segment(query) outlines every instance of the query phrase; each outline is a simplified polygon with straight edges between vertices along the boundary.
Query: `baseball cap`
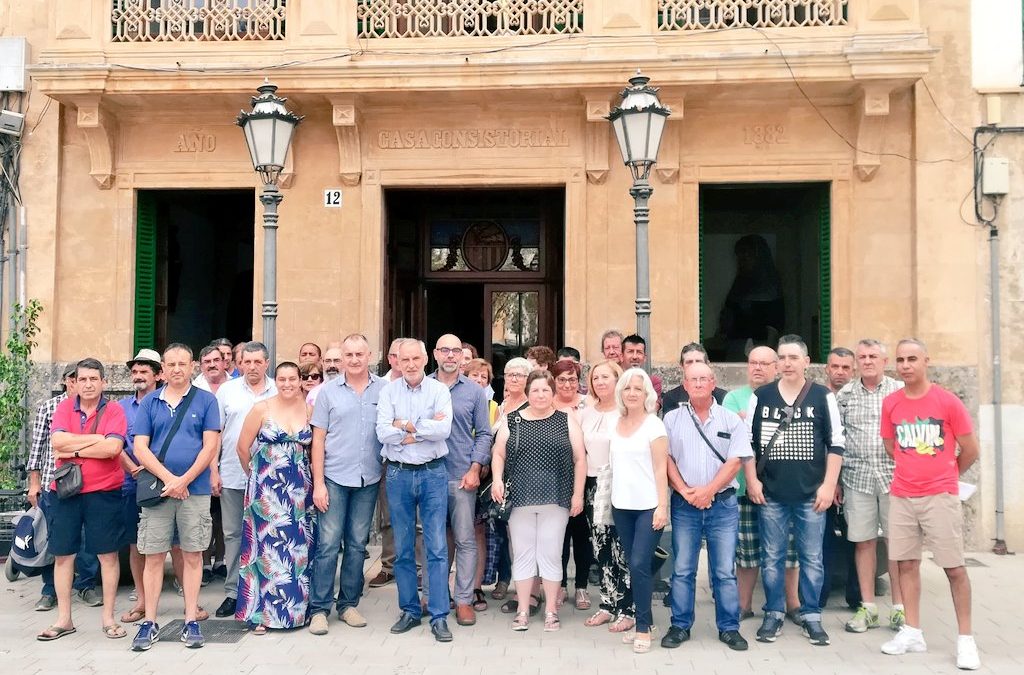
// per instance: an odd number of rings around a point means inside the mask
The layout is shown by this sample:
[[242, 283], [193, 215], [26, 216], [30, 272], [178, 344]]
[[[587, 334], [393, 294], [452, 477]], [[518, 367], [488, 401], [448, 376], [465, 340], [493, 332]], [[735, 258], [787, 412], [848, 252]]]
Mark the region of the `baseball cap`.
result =
[[62, 379], [75, 375], [77, 370], [77, 362], [74, 362], [67, 364], [62, 373]]
[[159, 353], [152, 349], [147, 349], [145, 348], [140, 350], [134, 358], [126, 362], [126, 366], [130, 368], [135, 364], [140, 362], [143, 363], [161, 365], [161, 357]]

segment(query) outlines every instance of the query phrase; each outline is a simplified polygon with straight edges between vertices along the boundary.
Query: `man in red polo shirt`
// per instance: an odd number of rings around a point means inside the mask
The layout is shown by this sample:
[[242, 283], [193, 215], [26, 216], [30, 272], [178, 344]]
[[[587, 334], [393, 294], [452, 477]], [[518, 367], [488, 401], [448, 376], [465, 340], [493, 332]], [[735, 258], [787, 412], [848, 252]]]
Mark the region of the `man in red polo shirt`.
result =
[[123, 534], [120, 492], [124, 478], [119, 458], [125, 444], [126, 418], [120, 405], [111, 405], [103, 395], [105, 384], [103, 365], [95, 359], [88, 358], [78, 362], [76, 369], [77, 396], [63, 400], [54, 413], [51, 425], [51, 438], [57, 469], [68, 463], [79, 464], [82, 472], [82, 489], [77, 495], [55, 500], [47, 514], [50, 552], [55, 556], [54, 579], [57, 598], [58, 616], [55, 622], [36, 637], [41, 641], [54, 640], [76, 631], [71, 617], [71, 594], [75, 556], [84, 542], [84, 549], [98, 556], [101, 568], [103, 595], [102, 628], [108, 638], [124, 638], [127, 632], [114, 621], [114, 607], [119, 575], [118, 550]]

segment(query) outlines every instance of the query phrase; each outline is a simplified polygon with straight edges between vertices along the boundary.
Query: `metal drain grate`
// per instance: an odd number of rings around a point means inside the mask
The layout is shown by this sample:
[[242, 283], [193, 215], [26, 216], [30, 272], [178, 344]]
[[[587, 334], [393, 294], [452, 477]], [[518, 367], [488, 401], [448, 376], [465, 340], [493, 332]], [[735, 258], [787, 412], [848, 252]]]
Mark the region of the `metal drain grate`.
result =
[[[201, 630], [206, 643], [211, 644], [225, 644], [236, 643], [250, 631], [246, 624], [232, 620], [211, 620], [200, 622]], [[159, 641], [179, 641], [184, 621], [179, 618], [161, 627], [159, 634]]]

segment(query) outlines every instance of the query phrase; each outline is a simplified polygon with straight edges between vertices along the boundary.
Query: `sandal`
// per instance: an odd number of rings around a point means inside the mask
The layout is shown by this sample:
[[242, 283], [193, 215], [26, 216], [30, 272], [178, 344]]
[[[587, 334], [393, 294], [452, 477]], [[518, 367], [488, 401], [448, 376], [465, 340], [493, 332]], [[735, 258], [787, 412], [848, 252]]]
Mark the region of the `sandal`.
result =
[[615, 621], [610, 624], [608, 630], [613, 633], [620, 633], [630, 631], [635, 626], [635, 620], [631, 617], [624, 615], [620, 615]]
[[507, 597], [509, 584], [507, 582], [499, 581], [495, 586], [490, 595], [492, 599], [501, 600], [505, 599]]
[[585, 611], [591, 609], [591, 601], [588, 593], [586, 589], [576, 589], [575, 594], [575, 605], [576, 609]]
[[529, 626], [529, 614], [526, 612], [517, 613], [511, 625], [511, 629], [514, 631], [520, 632], [528, 630]]
[[55, 625], [52, 625], [37, 635], [37, 641], [52, 641], [76, 632], [77, 630], [74, 626], [67, 628]]
[[473, 590], [474, 600], [472, 604], [474, 610], [478, 612], [488, 610], [488, 604], [485, 598], [484, 592], [479, 587]]
[[633, 652], [637, 654], [642, 654], [647, 653], [650, 651], [652, 643], [651, 637], [652, 633], [648, 633], [646, 637], [642, 637], [637, 635], [633, 641]]
[[107, 626], [103, 626], [102, 630], [106, 637], [112, 639], [117, 639], [126, 637], [127, 634], [124, 628], [120, 625], [115, 623]]
[[558, 614], [555, 612], [546, 612], [545, 615], [544, 626], [543, 630], [546, 632], [552, 632], [560, 630], [560, 622]]
[[201, 606], [197, 606], [196, 620], [201, 622], [209, 619], [209, 612]]
[[603, 609], [601, 609], [585, 620], [584, 625], [590, 627], [595, 627], [609, 623], [613, 617], [611, 613]]
[[629, 644], [633, 643], [636, 639], [636, 632], [635, 628], [630, 628], [629, 630], [625, 631], [622, 635], [621, 641], [625, 644]]
[[134, 624], [144, 619], [145, 615], [144, 609], [134, 608], [122, 615], [120, 619], [121, 623]]
[[266, 626], [261, 624], [254, 627], [250, 632], [254, 635], [261, 636], [266, 634], [268, 630]]
[[[518, 601], [514, 599], [510, 599], [501, 605], [500, 611], [507, 614], [518, 613], [519, 609], [518, 605]], [[535, 616], [539, 611], [542, 598], [539, 596], [531, 594], [531, 601], [529, 605], [529, 616]], [[532, 602], [536, 600], [536, 604]]]
[[560, 609], [563, 605], [567, 597], [567, 587], [560, 587], [558, 593], [556, 603], [556, 607]]

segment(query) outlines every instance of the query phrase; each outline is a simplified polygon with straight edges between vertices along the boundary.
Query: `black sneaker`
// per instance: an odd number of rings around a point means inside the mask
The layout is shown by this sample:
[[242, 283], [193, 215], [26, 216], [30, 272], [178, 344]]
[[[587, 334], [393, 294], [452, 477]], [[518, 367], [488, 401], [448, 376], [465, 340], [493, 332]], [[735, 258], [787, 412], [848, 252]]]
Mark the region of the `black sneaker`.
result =
[[235, 614], [237, 602], [235, 598], [226, 597], [222, 603], [217, 609], [215, 613], [218, 618], [222, 618], [232, 616]]
[[724, 631], [719, 633], [719, 640], [725, 644], [731, 649], [737, 651], [744, 651], [748, 649], [748, 643], [741, 635], [738, 631], [734, 630]]
[[213, 576], [212, 569], [203, 568], [202, 573], [201, 582], [201, 586], [204, 587], [211, 583]]
[[802, 631], [804, 636], [808, 638], [811, 643], [816, 646], [828, 646], [830, 643], [830, 638], [826, 631], [824, 630], [820, 621], [804, 621]]
[[226, 578], [227, 574], [227, 569], [225, 564], [221, 563], [213, 566], [212, 571], [212, 576], [217, 576], [221, 578]]
[[661, 647], [668, 649], [672, 649], [678, 647], [690, 639], [690, 631], [686, 629], [676, 626], [671, 626], [661, 640]]
[[761, 627], [757, 630], [756, 640], [760, 642], [772, 643], [781, 635], [783, 626], [783, 620], [772, 616], [766, 615], [763, 620]]

